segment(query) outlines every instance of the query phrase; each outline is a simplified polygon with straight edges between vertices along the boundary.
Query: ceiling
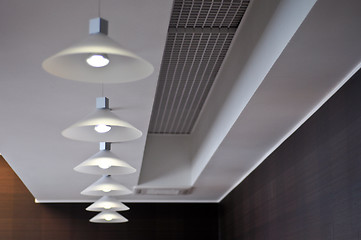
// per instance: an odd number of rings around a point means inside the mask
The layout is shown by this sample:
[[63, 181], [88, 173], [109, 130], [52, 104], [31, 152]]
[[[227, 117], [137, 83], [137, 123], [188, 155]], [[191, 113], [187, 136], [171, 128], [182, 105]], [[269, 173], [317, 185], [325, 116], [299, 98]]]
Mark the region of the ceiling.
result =
[[[155, 72], [146, 79], [131, 83], [104, 85], [104, 93], [109, 99], [113, 112], [142, 131], [144, 136], [134, 141], [112, 144], [112, 151], [137, 169], [135, 174], [115, 178], [133, 190], [134, 194], [120, 197], [124, 202], [218, 202], [232, 190], [346, 82], [361, 67], [360, 0], [351, 0], [341, 3], [335, 0], [274, 0], [270, 1], [252, 0], [248, 1], [194, 0], [175, 1], [159, 0], [101, 0], [101, 16], [109, 20], [109, 36], [154, 65]], [[61, 131], [87, 114], [95, 108], [95, 98], [101, 95], [101, 85], [66, 80], [50, 75], [40, 67], [43, 60], [87, 36], [88, 20], [98, 15], [98, 1], [70, 1], [42, 0], [34, 1], [13, 0], [0, 2], [0, 53], [0, 152], [33, 195], [40, 202], [89, 202], [95, 199], [79, 194], [100, 176], [81, 174], [71, 169], [98, 151], [98, 144], [70, 140], [61, 136]]]

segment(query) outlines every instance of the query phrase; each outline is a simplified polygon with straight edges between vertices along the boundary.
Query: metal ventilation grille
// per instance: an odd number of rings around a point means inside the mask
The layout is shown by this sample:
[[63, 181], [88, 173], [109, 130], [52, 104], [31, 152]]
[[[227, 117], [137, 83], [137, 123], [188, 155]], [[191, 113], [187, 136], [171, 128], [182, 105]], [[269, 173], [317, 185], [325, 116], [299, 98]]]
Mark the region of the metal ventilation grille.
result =
[[244, 14], [249, 3], [249, 0], [226, 1], [196, 0], [176, 0], [174, 4], [173, 10], [169, 27], [168, 35], [159, 78], [151, 120], [149, 128], [149, 133], [165, 134], [190, 134], [200, 113], [204, 103], [233, 38], [235, 32]]
[[247, 1], [237, 0], [239, 1], [224, 1], [220, 0], [216, 1], [206, 0], [188, 0], [180, 1], [176, 0], [174, 4], [173, 10], [169, 27], [170, 28], [238, 28], [239, 23], [243, 16], [249, 3], [249, 0]]

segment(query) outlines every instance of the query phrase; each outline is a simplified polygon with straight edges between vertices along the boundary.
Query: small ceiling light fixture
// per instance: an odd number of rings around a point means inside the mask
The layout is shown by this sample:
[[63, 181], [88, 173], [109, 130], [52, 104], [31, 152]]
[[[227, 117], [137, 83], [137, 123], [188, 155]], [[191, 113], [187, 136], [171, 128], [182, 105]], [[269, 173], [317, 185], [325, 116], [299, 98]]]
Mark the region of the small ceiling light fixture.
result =
[[108, 98], [104, 97], [98, 97], [96, 100], [96, 110], [84, 118], [66, 129], [62, 131], [62, 136], [75, 140], [91, 142], [122, 142], [134, 140], [142, 136], [142, 132], [127, 122], [119, 119], [109, 108], [109, 102]]
[[135, 172], [137, 170], [124, 161], [120, 160], [115, 154], [111, 152], [111, 143], [105, 142], [100, 142], [100, 151], [74, 168], [74, 170], [83, 173], [101, 175], [117, 175], [130, 174]]
[[136, 81], [147, 77], [155, 70], [150, 63], [124, 48], [113, 40], [107, 36], [108, 32], [108, 21], [101, 18], [95, 18], [90, 20], [89, 25], [89, 35], [85, 40], [62, 51], [50, 57], [44, 61], [42, 65], [44, 69], [51, 74], [65, 79], [88, 82], [95, 83], [116, 83]]
[[104, 196], [86, 208], [87, 211], [103, 211], [107, 210], [114, 211], [124, 211], [129, 210], [129, 207], [128, 207], [122, 203], [122, 202], [115, 198], [110, 196]]
[[98, 214], [94, 217], [90, 219], [90, 222], [97, 223], [121, 223], [128, 222], [128, 219], [127, 219], [118, 213], [114, 211], [112, 211], [106, 210], [108, 211], [104, 211]]
[[103, 176], [98, 180], [85, 189], [81, 192], [82, 195], [97, 196], [112, 196], [123, 195], [127, 195], [132, 193], [132, 191], [127, 188], [116, 181], [109, 175], [105, 176]]

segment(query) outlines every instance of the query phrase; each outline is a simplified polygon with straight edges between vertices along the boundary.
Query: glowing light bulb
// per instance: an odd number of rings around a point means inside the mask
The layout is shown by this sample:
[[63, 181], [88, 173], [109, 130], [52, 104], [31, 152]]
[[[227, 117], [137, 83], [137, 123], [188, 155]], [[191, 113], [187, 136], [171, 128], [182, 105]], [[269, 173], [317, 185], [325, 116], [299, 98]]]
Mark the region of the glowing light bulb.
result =
[[105, 188], [101, 190], [104, 192], [110, 192], [112, 189], [109, 187], [105, 187]]
[[112, 166], [111, 165], [109, 162], [104, 161], [100, 163], [99, 162], [98, 166], [103, 169], [107, 169]]
[[104, 220], [105, 219], [107, 221], [111, 221], [113, 218], [110, 216], [105, 216]]
[[111, 209], [111, 205], [108, 203], [104, 204], [104, 207], [102, 208], [109, 210], [107, 209]]
[[111, 126], [110, 126], [103, 124], [99, 124], [95, 126], [94, 129], [96, 132], [101, 133], [105, 133], [110, 131], [111, 130]]
[[86, 61], [88, 64], [89, 65], [96, 68], [104, 67], [109, 64], [110, 61], [109, 60], [106, 56], [106, 55], [95, 54], [86, 59]]

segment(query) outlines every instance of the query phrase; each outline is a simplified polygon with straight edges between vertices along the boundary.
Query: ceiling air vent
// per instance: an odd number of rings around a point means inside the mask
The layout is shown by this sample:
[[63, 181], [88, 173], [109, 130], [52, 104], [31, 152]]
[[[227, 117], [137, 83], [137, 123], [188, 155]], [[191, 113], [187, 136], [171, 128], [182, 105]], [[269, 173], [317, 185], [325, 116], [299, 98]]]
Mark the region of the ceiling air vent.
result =
[[191, 193], [192, 192], [192, 188], [148, 188], [136, 187], [134, 188], [134, 192], [135, 194], [144, 195], [166, 195], [170, 196], [171, 195], [175, 196], [180, 195], [186, 195]]
[[149, 129], [149, 133], [158, 134], [191, 134], [203, 107], [215, 79], [229, 48], [236, 30], [240, 23], [251, 0], [234, 0], [230, 1], [210, 0], [175, 0], [171, 17], [166, 44], [163, 56]]

